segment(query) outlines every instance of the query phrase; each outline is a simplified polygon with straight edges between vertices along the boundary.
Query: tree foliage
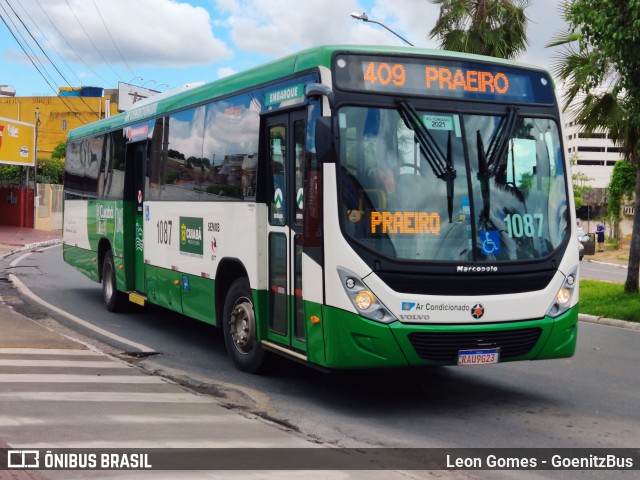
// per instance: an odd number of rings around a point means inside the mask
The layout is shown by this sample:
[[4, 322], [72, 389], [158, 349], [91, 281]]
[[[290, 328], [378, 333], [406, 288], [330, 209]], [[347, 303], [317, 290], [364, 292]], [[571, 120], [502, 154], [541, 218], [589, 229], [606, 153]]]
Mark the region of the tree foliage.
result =
[[[64, 159], [44, 158], [39, 158], [37, 164], [37, 182], [48, 184], [62, 184], [64, 175]], [[0, 165], [0, 180], [8, 183], [14, 186], [22, 186], [26, 183], [25, 167], [16, 165]], [[32, 183], [33, 177], [31, 172], [30, 177]]]
[[[565, 107], [571, 109], [575, 119], [588, 135], [599, 128], [608, 132], [611, 139], [619, 145], [626, 161], [638, 166], [640, 155], [640, 50], [637, 45], [640, 34], [640, 2], [636, 0], [613, 2], [609, 0], [571, 0], [564, 4], [564, 16], [570, 30], [561, 34], [549, 46], [564, 45], [565, 49], [555, 73], [566, 83]], [[624, 291], [637, 293], [640, 274], [640, 187], [640, 170], [636, 170], [635, 191], [636, 199], [627, 278]]]
[[[576, 210], [580, 209], [584, 204], [584, 194], [587, 192], [592, 190], [592, 187], [587, 183], [593, 180], [593, 178], [589, 177], [586, 174], [579, 172], [572, 173], [573, 193], [575, 206]], [[572, 166], [577, 164], [578, 156], [575, 152], [570, 158], [570, 163]]]
[[607, 208], [607, 212], [612, 219], [616, 222], [620, 222], [620, 214], [623, 200], [626, 198], [630, 200], [635, 192], [637, 172], [637, 167], [627, 162], [619, 161], [615, 163], [608, 189], [609, 193], [609, 199]]
[[526, 51], [528, 43], [526, 35], [527, 18], [524, 11], [530, 4], [529, 0], [430, 0], [432, 4], [440, 5], [440, 15], [434, 27], [430, 32], [430, 38], [438, 38], [441, 49], [506, 58], [515, 58]]
[[66, 142], [62, 141], [57, 144], [54, 148], [51, 157], [52, 159], [57, 160], [61, 159], [64, 160], [66, 156]]
[[64, 175], [64, 158], [50, 158], [38, 158], [38, 168], [37, 172], [38, 178], [38, 183], [55, 184], [62, 184]]

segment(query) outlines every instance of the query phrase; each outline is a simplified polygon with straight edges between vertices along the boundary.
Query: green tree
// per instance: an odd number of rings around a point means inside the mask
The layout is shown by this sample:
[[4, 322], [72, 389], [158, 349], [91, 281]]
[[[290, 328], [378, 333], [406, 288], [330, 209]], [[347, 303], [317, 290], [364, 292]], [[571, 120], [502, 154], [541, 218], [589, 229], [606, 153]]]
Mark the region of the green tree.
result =
[[527, 18], [524, 11], [530, 4], [529, 0], [430, 0], [430, 2], [440, 6], [440, 15], [434, 27], [430, 32], [430, 38], [439, 39], [441, 49], [506, 58], [515, 58], [525, 51], [528, 45], [526, 34]]
[[62, 141], [55, 146], [52, 153], [51, 158], [55, 160], [62, 159], [63, 161], [66, 156], [66, 142]]
[[621, 217], [622, 202], [625, 198], [632, 199], [636, 187], [637, 167], [625, 161], [619, 161], [615, 164], [608, 188], [609, 196], [609, 200], [607, 206], [607, 212], [610, 218], [614, 223], [616, 232], [618, 232], [618, 228]]
[[57, 184], [62, 184], [64, 175], [64, 158], [53, 158], [53, 154], [51, 158], [39, 158], [38, 161], [37, 179], [38, 183]]
[[[637, 0], [614, 2], [607, 0], [570, 0], [564, 4], [564, 14], [569, 30], [559, 35], [549, 46], [565, 46], [555, 72], [565, 83], [566, 90], [564, 108], [572, 113], [576, 121], [588, 135], [599, 129], [607, 131], [610, 138], [620, 146], [625, 160], [638, 166], [640, 154], [640, 49], [636, 48], [640, 35], [640, 5]], [[635, 186], [635, 210], [625, 291], [631, 293], [639, 293], [640, 262], [640, 172], [637, 168]]]
[[[584, 194], [593, 189], [587, 184], [594, 179], [586, 175], [586, 174], [578, 172], [572, 172], [572, 177], [574, 201], [576, 210], [581, 208], [584, 204]], [[577, 164], [578, 156], [576, 152], [570, 156], [570, 163], [572, 166]]]

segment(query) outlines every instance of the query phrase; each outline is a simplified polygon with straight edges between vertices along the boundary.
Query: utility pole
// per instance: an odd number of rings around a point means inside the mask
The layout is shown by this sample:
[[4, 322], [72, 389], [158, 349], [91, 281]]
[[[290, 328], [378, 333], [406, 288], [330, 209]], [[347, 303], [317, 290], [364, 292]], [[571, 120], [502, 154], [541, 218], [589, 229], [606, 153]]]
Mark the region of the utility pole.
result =
[[38, 136], [38, 132], [40, 121], [40, 115], [39, 108], [36, 108], [35, 113], [35, 136], [34, 159], [34, 204], [33, 225], [33, 229], [37, 228], [36, 227], [36, 223], [37, 213], [39, 202], [37, 183], [37, 168]]

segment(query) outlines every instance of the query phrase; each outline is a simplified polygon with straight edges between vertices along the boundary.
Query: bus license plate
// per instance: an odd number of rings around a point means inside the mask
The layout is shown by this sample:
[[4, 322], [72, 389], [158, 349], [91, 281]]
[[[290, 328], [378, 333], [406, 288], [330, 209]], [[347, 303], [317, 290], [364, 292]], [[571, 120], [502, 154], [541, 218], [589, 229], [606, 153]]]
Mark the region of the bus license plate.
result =
[[464, 350], [458, 351], [458, 365], [473, 365], [496, 364], [499, 360], [499, 348], [492, 349]]

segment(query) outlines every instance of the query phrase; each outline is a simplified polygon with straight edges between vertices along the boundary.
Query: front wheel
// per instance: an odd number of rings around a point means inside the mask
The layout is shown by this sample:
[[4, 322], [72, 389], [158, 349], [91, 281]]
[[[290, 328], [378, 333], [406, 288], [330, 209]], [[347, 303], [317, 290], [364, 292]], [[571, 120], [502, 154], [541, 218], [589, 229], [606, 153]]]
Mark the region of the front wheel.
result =
[[102, 275], [102, 282], [103, 297], [106, 308], [112, 312], [118, 312], [124, 310], [126, 303], [127, 303], [125, 295], [121, 292], [117, 290], [115, 274], [115, 269], [113, 257], [111, 250], [106, 252], [103, 262]]
[[265, 351], [257, 340], [257, 322], [249, 283], [246, 278], [239, 278], [232, 284], [225, 298], [223, 317], [223, 329], [226, 348], [229, 356], [238, 370], [256, 374], [263, 366], [265, 358]]

